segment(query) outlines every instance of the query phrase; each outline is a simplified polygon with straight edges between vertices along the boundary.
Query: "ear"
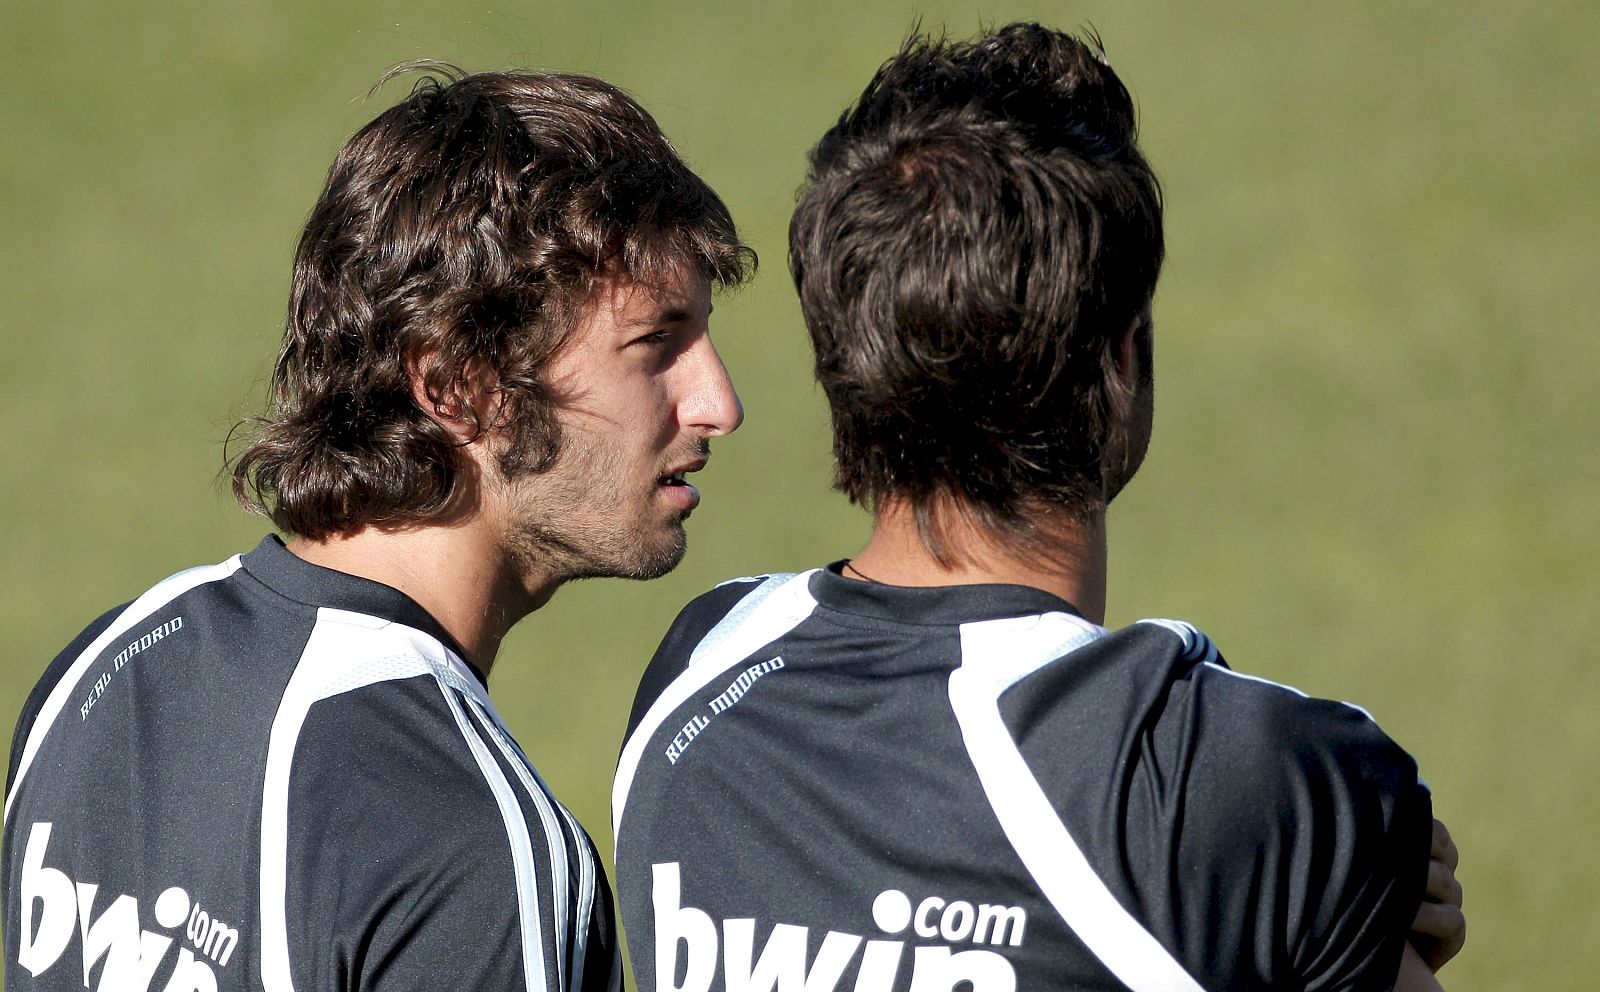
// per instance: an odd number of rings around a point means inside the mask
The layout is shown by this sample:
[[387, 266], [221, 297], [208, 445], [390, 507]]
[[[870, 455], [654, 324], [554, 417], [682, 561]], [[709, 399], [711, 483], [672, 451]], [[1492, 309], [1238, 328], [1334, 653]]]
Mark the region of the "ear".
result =
[[1146, 318], [1144, 313], [1140, 313], [1130, 321], [1120, 336], [1115, 353], [1117, 374], [1124, 387], [1131, 391], [1136, 388], [1140, 373], [1138, 366], [1139, 354], [1136, 344], [1136, 336], [1142, 323]]
[[405, 366], [413, 400], [422, 412], [448, 430], [466, 444], [481, 440], [497, 421], [501, 401], [497, 379], [483, 362], [473, 360], [462, 375], [452, 380], [442, 379], [438, 351], [431, 349], [406, 359]]

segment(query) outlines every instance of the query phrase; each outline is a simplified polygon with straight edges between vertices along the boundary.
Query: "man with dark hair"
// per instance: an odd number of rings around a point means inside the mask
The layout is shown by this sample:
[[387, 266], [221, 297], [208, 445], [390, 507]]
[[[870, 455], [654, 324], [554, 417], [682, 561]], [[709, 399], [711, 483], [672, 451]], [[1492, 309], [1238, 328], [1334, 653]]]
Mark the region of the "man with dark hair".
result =
[[587, 834], [546, 788], [490, 704], [484, 684], [505, 632], [573, 577], [657, 577], [677, 564], [697, 492], [683, 477], [706, 464], [709, 439], [737, 429], [743, 412], [708, 334], [711, 286], [737, 284], [754, 264], [720, 199], [684, 165], [646, 110], [611, 85], [582, 75], [439, 73], [353, 136], [339, 154], [300, 242], [270, 410], [233, 466], [234, 493], [294, 538], [172, 577], [94, 622], [49, 667], [25, 706], [12, 749], [3, 864], [6, 977], [12, 989], [195, 990], [617, 990], [622, 982], [609, 886]]
[[1167, 619], [1105, 629], [1106, 506], [1138, 469], [1150, 435], [1153, 406], [1151, 301], [1164, 251], [1158, 182], [1137, 147], [1133, 103], [1098, 47], [1036, 25], [1012, 25], [969, 44], [912, 38], [817, 145], [791, 228], [791, 264], [832, 416], [838, 488], [874, 513], [872, 538], [854, 558], [803, 573], [731, 580], [696, 600], [677, 619], [642, 680], [613, 790], [620, 901], [641, 988], [675, 992], [748, 989], [1011, 992], [1015, 989], [1419, 989], [1437, 986], [1407, 934], [1441, 964], [1463, 936], [1452, 844], [1435, 824], [1413, 761], [1360, 710], [1230, 671], [1203, 633]]

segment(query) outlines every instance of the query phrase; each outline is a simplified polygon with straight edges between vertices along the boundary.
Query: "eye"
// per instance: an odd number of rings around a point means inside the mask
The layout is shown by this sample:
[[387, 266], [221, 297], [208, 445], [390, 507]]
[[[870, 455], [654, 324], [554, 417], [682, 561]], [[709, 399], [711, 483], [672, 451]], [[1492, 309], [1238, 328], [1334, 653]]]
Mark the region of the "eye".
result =
[[652, 331], [629, 342], [629, 346], [638, 345], [649, 347], [662, 346], [670, 343], [673, 337], [672, 332], [664, 328]]

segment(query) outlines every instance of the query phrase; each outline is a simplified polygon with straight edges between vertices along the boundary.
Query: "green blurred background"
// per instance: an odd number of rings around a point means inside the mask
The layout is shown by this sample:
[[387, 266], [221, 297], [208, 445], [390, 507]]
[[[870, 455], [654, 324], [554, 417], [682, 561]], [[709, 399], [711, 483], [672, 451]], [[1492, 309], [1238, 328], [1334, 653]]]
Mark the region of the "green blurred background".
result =
[[719, 304], [714, 328], [749, 412], [743, 432], [717, 447], [684, 566], [664, 581], [572, 586], [515, 632], [494, 672], [493, 695], [542, 771], [609, 851], [608, 781], [638, 671], [679, 604], [728, 575], [804, 567], [853, 552], [867, 521], [830, 491], [825, 417], [784, 264], [786, 222], [808, 147], [918, 18], [959, 35], [1017, 18], [1096, 27], [1141, 106], [1144, 140], [1168, 192], [1169, 262], [1157, 301], [1159, 422], [1147, 468], [1113, 510], [1111, 622], [1180, 615], [1210, 631], [1236, 667], [1366, 705], [1417, 757], [1462, 848], [1472, 938], [1444, 975], [1451, 990], [1595, 988], [1584, 946], [1600, 932], [1600, 852], [1589, 827], [1600, 814], [1600, 667], [1588, 628], [1600, 603], [1597, 309], [1600, 149], [1600, 3], [1412, 3], [744, 3], [96, 2], [10, 0], [0, 11], [0, 458], [6, 538], [0, 551], [0, 719], [9, 727], [39, 669], [88, 620], [174, 570], [248, 549], [267, 527], [235, 510], [216, 481], [229, 426], [258, 408], [279, 329], [293, 244], [337, 146], [400, 91], [364, 101], [365, 88], [391, 63], [427, 56], [478, 69], [535, 66], [599, 73], [636, 93], [728, 203], [765, 265], [755, 286]]

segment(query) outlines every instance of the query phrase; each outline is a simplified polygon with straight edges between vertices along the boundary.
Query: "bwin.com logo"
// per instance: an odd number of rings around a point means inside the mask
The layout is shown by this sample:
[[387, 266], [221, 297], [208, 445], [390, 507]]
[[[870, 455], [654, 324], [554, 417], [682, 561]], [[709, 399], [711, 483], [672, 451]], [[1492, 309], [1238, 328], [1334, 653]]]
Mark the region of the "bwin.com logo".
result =
[[[38, 821], [32, 825], [25, 850], [18, 891], [21, 914], [19, 965], [36, 977], [56, 965], [76, 934], [80, 939], [83, 985], [89, 989], [92, 969], [103, 961], [96, 989], [100, 992], [146, 992], [174, 941], [173, 936], [141, 929], [141, 906], [132, 894], [120, 894], [95, 914], [99, 885], [75, 881], [62, 870], [44, 865], [53, 824]], [[153, 907], [155, 922], [164, 929], [177, 930], [181, 927], [177, 959], [162, 992], [216, 992], [217, 982], [210, 963], [226, 967], [239, 941], [238, 930], [207, 914], [182, 887], [170, 886], [158, 896]], [[185, 935], [192, 947], [180, 946]]]
[[[655, 929], [655, 971], [657, 992], [708, 992], [722, 964], [726, 992], [835, 992], [853, 962], [859, 962], [852, 992], [891, 992], [906, 963], [906, 941], [828, 931], [814, 960], [807, 962], [809, 927], [776, 923], [757, 957], [755, 950], [755, 919], [723, 919], [719, 941], [718, 927], [706, 911], [682, 904], [680, 864], [653, 864], [652, 898]], [[879, 893], [872, 906], [873, 922], [890, 938], [910, 929], [917, 938], [1017, 947], [1023, 942], [1027, 915], [1021, 907], [981, 904], [930, 896], [915, 904], [904, 892], [892, 889]], [[1016, 992], [1016, 977], [1012, 964], [997, 951], [978, 948], [954, 950], [948, 944], [913, 946], [910, 958], [910, 992], [949, 992], [964, 982], [974, 992]]]

